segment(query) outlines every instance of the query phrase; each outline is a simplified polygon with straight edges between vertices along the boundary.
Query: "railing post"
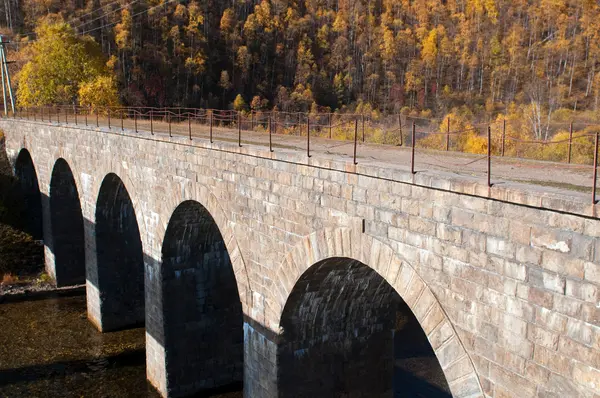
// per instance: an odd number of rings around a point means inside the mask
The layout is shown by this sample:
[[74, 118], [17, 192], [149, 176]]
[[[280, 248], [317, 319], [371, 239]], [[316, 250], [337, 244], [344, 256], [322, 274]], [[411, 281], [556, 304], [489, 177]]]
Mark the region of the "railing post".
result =
[[87, 128], [88, 124], [88, 114], [89, 110], [85, 112], [85, 125]]
[[403, 135], [401, 119], [402, 114], [398, 114], [399, 135], [399, 146], [403, 146]]
[[44, 106], [42, 106], [41, 109], [41, 120], [43, 123], [44, 119]]
[[355, 166], [357, 163], [357, 151], [358, 131], [358, 120], [359, 119], [355, 118], [355, 126], [354, 143], [353, 162]]
[[502, 137], [501, 152], [501, 156], [504, 157], [505, 155], [505, 149], [506, 131], [506, 119], [503, 119], [503, 128]]
[[192, 138], [191, 121], [191, 117], [192, 117], [190, 112], [188, 112], [188, 127], [189, 139], [191, 142]]
[[254, 111], [251, 110], [251, 131], [254, 131], [255, 122], [254, 119]]
[[329, 128], [329, 139], [332, 139], [332, 115], [330, 112], [328, 116]]
[[36, 114], [36, 107], [33, 107], [33, 117], [34, 121], [37, 121]]
[[307, 157], [309, 158], [311, 157], [310, 152], [310, 117], [311, 116], [307, 115]]
[[133, 110], [134, 120], [134, 125], [135, 133], [138, 133], [137, 120], [137, 113], [135, 109]]
[[172, 137], [171, 124], [171, 118], [170, 113], [168, 113], [166, 114], [168, 125], [169, 138], [170, 137]]
[[68, 121], [68, 107], [65, 107], [65, 122], [66, 124], [70, 123]]
[[411, 159], [411, 174], [415, 174], [415, 157], [416, 137], [416, 126], [414, 121], [413, 120], [412, 129], [412, 138]]
[[271, 115], [269, 115], [268, 119], [269, 137], [269, 148], [270, 152], [273, 152], [272, 141], [272, 122]]
[[567, 161], [570, 165], [571, 162], [572, 156], [572, 146], [573, 128], [573, 122], [571, 122], [570, 125], [569, 132], [568, 151], [568, 157]]
[[121, 109], [120, 112], [121, 126], [121, 130], [124, 131], [124, 122], [123, 109]]
[[111, 123], [110, 112], [110, 108], [107, 108], [107, 112], [108, 124], [108, 128], [111, 129]]
[[239, 147], [242, 147], [241, 138], [241, 113], [242, 112], [238, 111], [238, 143]]
[[451, 120], [449, 116], [448, 118], [447, 121], [447, 127], [446, 142], [446, 146], [445, 150], [448, 151], [449, 151], [450, 132], [450, 130]]
[[488, 187], [492, 187], [491, 180], [491, 152], [492, 148], [491, 141], [491, 126], [488, 126], [487, 141], [487, 183]]
[[596, 205], [596, 195], [597, 181], [598, 159], [599, 139], [600, 133], [596, 131], [595, 140], [594, 162], [594, 165], [593, 170], [594, 168], [593, 177], [593, 182], [592, 203]]
[[77, 127], [78, 123], [78, 119], [77, 115], [78, 111], [76, 106], [74, 109], [75, 124]]
[[150, 113], [150, 123], [151, 131], [151, 135], [154, 135], [153, 128], [153, 111], [151, 108]]
[[213, 123], [214, 125], [213, 116], [213, 110], [210, 110], [209, 123], [209, 128], [210, 142], [212, 145], [213, 141]]
[[[57, 108], [57, 123], [60, 124], [60, 108]], [[14, 118], [14, 115], [13, 116]]]

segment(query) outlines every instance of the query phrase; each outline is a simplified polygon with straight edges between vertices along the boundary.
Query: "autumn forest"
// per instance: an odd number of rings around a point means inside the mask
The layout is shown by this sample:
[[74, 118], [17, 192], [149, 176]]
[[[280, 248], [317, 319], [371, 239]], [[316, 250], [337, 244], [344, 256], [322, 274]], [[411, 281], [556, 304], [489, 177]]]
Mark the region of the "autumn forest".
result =
[[[231, 0], [227, 1], [127, 0], [5, 0], [0, 15], [5, 14], [3, 31], [13, 42], [8, 56], [16, 60], [15, 72], [37, 57], [39, 62], [55, 62], [47, 56], [54, 43], [40, 44], [44, 32], [61, 30], [59, 44], [79, 40], [102, 58], [105, 82], [95, 82], [88, 90], [114, 84], [119, 103], [136, 106], [183, 106], [224, 108], [241, 107], [290, 111], [366, 111], [385, 114], [402, 112], [429, 117], [442, 117], [450, 113], [475, 120], [495, 120], [499, 114], [524, 120], [530, 137], [550, 139], [548, 124], [573, 119], [597, 121], [600, 108], [600, 4], [594, 0]], [[81, 92], [80, 86], [67, 96], [47, 94], [42, 102], [78, 103]], [[23, 75], [31, 77], [31, 70], [17, 78], [17, 84], [25, 85]], [[66, 22], [70, 28], [51, 28], [58, 22]]]

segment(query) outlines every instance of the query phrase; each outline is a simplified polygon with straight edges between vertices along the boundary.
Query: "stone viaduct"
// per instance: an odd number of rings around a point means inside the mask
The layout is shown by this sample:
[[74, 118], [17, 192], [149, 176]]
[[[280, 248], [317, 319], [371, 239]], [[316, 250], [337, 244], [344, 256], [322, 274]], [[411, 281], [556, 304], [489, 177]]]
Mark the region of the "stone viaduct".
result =
[[2, 119], [7, 154], [26, 193], [33, 233], [44, 239], [47, 270], [60, 286], [87, 283], [88, 318], [101, 332], [146, 325], [147, 378], [163, 396], [176, 397], [243, 380], [245, 397], [360, 397], [409, 396], [410, 377], [403, 373], [402, 364], [418, 359], [429, 376], [412, 380], [430, 389], [420, 396], [485, 397], [600, 397], [600, 206], [587, 204], [577, 198], [497, 186], [490, 188], [469, 180], [425, 173], [414, 174], [402, 169], [317, 156], [307, 159], [304, 154], [284, 149], [272, 153], [263, 148], [157, 136], [142, 133]]

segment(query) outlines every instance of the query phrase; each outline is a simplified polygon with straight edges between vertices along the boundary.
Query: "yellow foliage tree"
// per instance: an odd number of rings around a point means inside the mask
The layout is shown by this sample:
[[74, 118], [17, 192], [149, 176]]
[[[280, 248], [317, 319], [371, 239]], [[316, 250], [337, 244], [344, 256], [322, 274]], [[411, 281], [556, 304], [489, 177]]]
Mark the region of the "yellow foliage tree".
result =
[[36, 31], [38, 38], [26, 51], [31, 55], [31, 59], [23, 68], [17, 76], [18, 86], [17, 93], [18, 105], [23, 106], [35, 106], [57, 104], [72, 104], [77, 102], [77, 96], [82, 83], [92, 81], [103, 75], [107, 75], [108, 71], [100, 47], [92, 38], [86, 36], [82, 37], [78, 36], [70, 26], [62, 21], [57, 23], [42, 23]]
[[79, 101], [81, 105], [90, 107], [93, 110], [103, 107], [113, 107], [119, 105], [119, 99], [116, 84], [114, 80], [111, 76], [102, 75], [95, 78], [95, 79], [81, 84], [79, 90]]
[[234, 110], [241, 112], [245, 111], [247, 108], [247, 104], [242, 95], [240, 94], [238, 94], [235, 99], [233, 103], [233, 106]]

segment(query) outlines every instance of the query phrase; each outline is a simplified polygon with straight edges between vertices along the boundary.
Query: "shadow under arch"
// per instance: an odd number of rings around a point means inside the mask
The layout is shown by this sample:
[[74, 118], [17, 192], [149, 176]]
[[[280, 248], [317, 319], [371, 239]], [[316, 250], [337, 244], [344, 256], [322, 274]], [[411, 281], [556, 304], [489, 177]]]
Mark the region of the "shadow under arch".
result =
[[[174, 211], [167, 226], [162, 247], [162, 261], [158, 286], [153, 286], [161, 293], [150, 298], [162, 297], [162, 302], [147, 307], [161, 306], [163, 334], [157, 333], [164, 350], [165, 372], [164, 389], [176, 397], [222, 386], [241, 383], [243, 374], [243, 311], [232, 262], [222, 235], [214, 219], [207, 209], [196, 201], [188, 200], [181, 203]], [[161, 390], [160, 381], [153, 380], [149, 369], [149, 380]], [[158, 337], [154, 331], [152, 338]]]
[[[346, 228], [328, 228], [305, 237], [286, 257], [275, 277], [279, 292], [281, 340], [277, 347], [278, 390], [281, 396], [308, 396], [318, 391], [315, 396], [419, 396], [483, 396], [480, 383], [471, 361], [450, 321], [434, 295], [415, 270], [386, 244], [368, 235]], [[437, 380], [425, 379], [419, 376], [419, 366], [429, 367], [433, 364], [438, 367]], [[407, 359], [416, 355], [428, 357], [427, 361], [416, 364], [405, 363]], [[305, 394], [290, 387], [290, 383], [310, 385]], [[420, 345], [407, 346], [406, 342], [396, 341], [399, 336], [410, 337], [410, 342], [418, 341]], [[422, 391], [406, 390], [401, 386], [408, 380]], [[302, 384], [297, 377], [294, 383], [292, 375], [304, 377]]]
[[95, 232], [97, 260], [97, 287], [100, 298], [101, 327], [102, 331], [110, 331], [143, 324], [145, 318], [144, 305], [144, 257], [142, 243], [134, 206], [127, 190], [120, 177], [113, 173], [108, 173], [102, 181], [97, 200], [95, 215]]
[[47, 245], [54, 256], [54, 267], [55, 279], [58, 286], [67, 286], [85, 283], [85, 245], [83, 215], [79, 196], [74, 176], [69, 165], [62, 157], [55, 161], [51, 176], [49, 194], [51, 234], [51, 240]]
[[24, 202], [24, 211], [25, 229], [35, 240], [43, 240], [42, 207], [42, 198], [40, 190], [38, 176], [30, 152], [24, 147], [19, 153], [16, 159], [14, 168], [16, 176], [19, 182], [23, 196]]

